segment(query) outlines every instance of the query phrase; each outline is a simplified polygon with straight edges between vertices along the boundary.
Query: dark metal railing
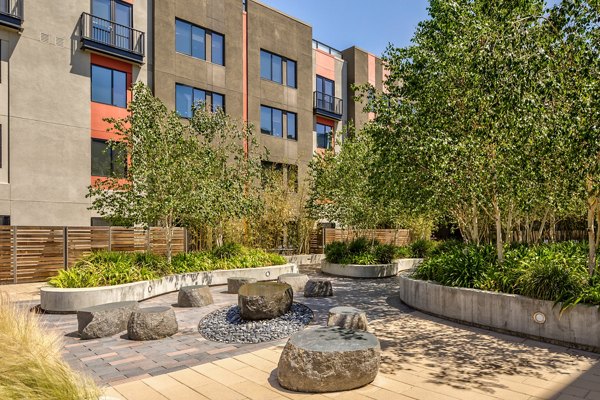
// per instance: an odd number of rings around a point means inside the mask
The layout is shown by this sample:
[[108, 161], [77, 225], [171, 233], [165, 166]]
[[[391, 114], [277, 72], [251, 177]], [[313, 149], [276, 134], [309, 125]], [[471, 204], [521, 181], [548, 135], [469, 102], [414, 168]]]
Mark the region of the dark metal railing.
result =
[[92, 41], [121, 50], [133, 53], [143, 57], [145, 50], [145, 33], [124, 25], [119, 24], [84, 12], [80, 17], [79, 26], [81, 38]]
[[0, 0], [0, 14], [3, 14], [15, 18], [19, 20], [23, 20], [23, 0]]
[[313, 98], [313, 104], [315, 109], [321, 110], [338, 115], [342, 115], [343, 111], [342, 109], [343, 105], [343, 100], [339, 98], [323, 93], [315, 90]]

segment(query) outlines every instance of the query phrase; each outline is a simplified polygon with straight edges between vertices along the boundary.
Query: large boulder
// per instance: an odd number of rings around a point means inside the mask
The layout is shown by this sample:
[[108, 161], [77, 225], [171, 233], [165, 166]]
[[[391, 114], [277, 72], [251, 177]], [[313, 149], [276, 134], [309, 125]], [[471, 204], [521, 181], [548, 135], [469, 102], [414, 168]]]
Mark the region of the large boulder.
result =
[[337, 326], [348, 329], [359, 330], [367, 330], [368, 325], [366, 313], [354, 307], [336, 307], [329, 309], [328, 318], [327, 326]]
[[124, 301], [104, 304], [85, 308], [77, 311], [78, 329], [81, 339], [90, 339], [111, 336], [126, 330], [129, 319], [133, 311], [139, 308], [138, 301]]
[[146, 340], [155, 340], [171, 336], [178, 332], [178, 325], [174, 311], [171, 307], [159, 306], [135, 310], [131, 315], [127, 327], [129, 339], [141, 341]]
[[244, 285], [249, 283], [253, 283], [257, 282], [257, 279], [253, 278], [243, 277], [231, 277], [227, 279], [228, 289], [227, 293], [234, 294], [238, 294], [240, 288]]
[[293, 291], [290, 285], [284, 283], [272, 282], [258, 282], [244, 285], [240, 288], [238, 296], [238, 303], [242, 319], [249, 320], [258, 320], [275, 318], [284, 314], [289, 311], [293, 301]]
[[306, 284], [309, 279], [308, 275], [304, 274], [294, 273], [288, 273], [284, 274], [280, 274], [278, 278], [278, 282], [282, 283], [286, 283], [290, 285], [294, 292], [303, 292]]
[[193, 286], [189, 286], [181, 287], [178, 294], [178, 300], [177, 305], [180, 307], [202, 307], [208, 305], [215, 303], [214, 302], [210, 289], [207, 285], [195, 285]]
[[304, 293], [304, 297], [327, 297], [333, 295], [332, 285], [330, 281], [325, 279], [310, 279], [305, 286]]
[[281, 355], [278, 366], [278, 380], [281, 386], [292, 391], [321, 393], [342, 391], [354, 389], [368, 384], [374, 380], [378, 372], [380, 363], [380, 345], [378, 340], [373, 334], [363, 331], [350, 330], [335, 326], [336, 327], [321, 327], [296, 333], [288, 341]]

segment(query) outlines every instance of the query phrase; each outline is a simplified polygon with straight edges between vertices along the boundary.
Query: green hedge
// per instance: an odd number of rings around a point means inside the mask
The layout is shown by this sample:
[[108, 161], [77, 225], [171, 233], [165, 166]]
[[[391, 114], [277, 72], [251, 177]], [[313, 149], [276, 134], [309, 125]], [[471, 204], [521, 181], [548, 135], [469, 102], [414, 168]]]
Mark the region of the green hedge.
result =
[[339, 264], [355, 264], [359, 265], [388, 264], [394, 259], [399, 258], [409, 258], [413, 257], [422, 258], [428, 256], [435, 248], [435, 242], [424, 240], [419, 240], [408, 246], [404, 246], [400, 247], [389, 244], [382, 244], [375, 240], [361, 237], [349, 242], [333, 242], [325, 247], [325, 255], [328, 262]]
[[453, 243], [440, 246], [417, 269], [413, 275], [416, 279], [431, 280], [447, 286], [471, 288], [523, 295], [537, 299], [561, 302], [563, 308], [579, 303], [600, 304], [600, 279], [596, 276], [590, 277], [587, 272], [587, 247], [586, 243], [569, 242], [528, 246], [524, 245], [506, 246], [504, 263], [498, 264], [496, 251], [493, 246], [475, 246]]
[[244, 247], [236, 244], [227, 244], [210, 251], [196, 252], [177, 254], [169, 265], [164, 257], [149, 253], [130, 253], [101, 251], [92, 253], [78, 261], [75, 265], [67, 270], [60, 270], [58, 275], [50, 279], [50, 285], [61, 288], [77, 288], [115, 285], [159, 278], [167, 275], [174, 274], [216, 270], [223, 269], [251, 268], [285, 264], [286, 260], [280, 255], [268, 253], [263, 250]]

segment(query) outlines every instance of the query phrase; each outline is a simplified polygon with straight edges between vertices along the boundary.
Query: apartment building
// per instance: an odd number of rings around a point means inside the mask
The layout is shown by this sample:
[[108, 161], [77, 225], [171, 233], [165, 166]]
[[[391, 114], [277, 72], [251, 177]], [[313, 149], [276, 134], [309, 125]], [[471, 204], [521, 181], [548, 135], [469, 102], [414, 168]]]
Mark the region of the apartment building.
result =
[[106, 140], [111, 139], [105, 117], [125, 117], [132, 82], [146, 82], [167, 106], [178, 111], [184, 119], [189, 116], [193, 102], [202, 101], [214, 109], [221, 107], [235, 119], [253, 126], [260, 144], [269, 150], [269, 160], [285, 171], [296, 170], [300, 180], [304, 179], [309, 162], [314, 153], [335, 145], [330, 132], [341, 130], [348, 121], [365, 122], [369, 117], [354, 100], [350, 84], [372, 83], [380, 89], [383, 74], [380, 59], [354, 47], [341, 52], [312, 38], [312, 26], [256, 1], [247, 0], [0, 0], [0, 225], [89, 225], [101, 222], [89, 209], [90, 201], [86, 196], [88, 185], [104, 176], [124, 173], [123, 155], [106, 152]]

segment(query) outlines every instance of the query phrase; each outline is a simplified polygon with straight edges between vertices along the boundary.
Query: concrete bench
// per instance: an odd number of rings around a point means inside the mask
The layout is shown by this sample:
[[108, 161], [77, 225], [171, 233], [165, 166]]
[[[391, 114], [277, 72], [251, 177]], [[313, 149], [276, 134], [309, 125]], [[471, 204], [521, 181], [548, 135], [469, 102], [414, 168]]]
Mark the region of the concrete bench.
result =
[[281, 386], [292, 391], [318, 393], [344, 391], [354, 389], [368, 384], [374, 380], [378, 372], [380, 363], [380, 345], [378, 340], [373, 334], [363, 331], [350, 330], [337, 327], [321, 327], [298, 332], [289, 339], [281, 355], [278, 366], [278, 380]]
[[139, 308], [138, 301], [125, 301], [123, 302], [117, 302], [109, 303], [88, 307], [77, 311], [78, 329], [81, 339], [90, 339], [111, 336], [123, 331], [127, 330], [127, 324], [133, 311]]

